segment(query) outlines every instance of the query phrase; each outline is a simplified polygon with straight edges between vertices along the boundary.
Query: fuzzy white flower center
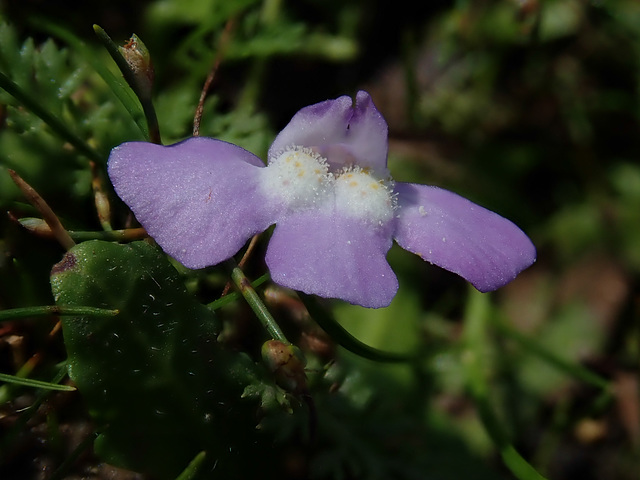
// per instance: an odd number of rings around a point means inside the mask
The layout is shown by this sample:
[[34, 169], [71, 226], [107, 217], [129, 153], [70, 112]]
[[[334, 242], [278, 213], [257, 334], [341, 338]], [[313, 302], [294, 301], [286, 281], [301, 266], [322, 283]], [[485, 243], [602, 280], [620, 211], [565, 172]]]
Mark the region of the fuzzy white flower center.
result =
[[336, 205], [339, 211], [344, 214], [380, 224], [389, 220], [393, 217], [395, 206], [394, 197], [387, 183], [374, 177], [368, 170], [357, 167], [353, 167], [345, 170], [336, 177], [335, 184]]
[[381, 224], [393, 218], [396, 203], [392, 192], [393, 182], [378, 179], [370, 170], [355, 166], [345, 167], [335, 172], [330, 172], [328, 162], [311, 149], [298, 147], [292, 147], [271, 160], [263, 172], [262, 187], [267, 195], [285, 205], [290, 211], [311, 208], [325, 209], [335, 206], [338, 214], [367, 221], [373, 224]]
[[299, 148], [293, 148], [284, 152], [270, 162], [264, 171], [263, 186], [268, 195], [280, 199], [291, 209], [306, 208], [317, 204], [326, 199], [330, 190], [330, 184], [333, 178], [328, 171], [328, 165], [325, 159], [317, 155], [309, 149]]

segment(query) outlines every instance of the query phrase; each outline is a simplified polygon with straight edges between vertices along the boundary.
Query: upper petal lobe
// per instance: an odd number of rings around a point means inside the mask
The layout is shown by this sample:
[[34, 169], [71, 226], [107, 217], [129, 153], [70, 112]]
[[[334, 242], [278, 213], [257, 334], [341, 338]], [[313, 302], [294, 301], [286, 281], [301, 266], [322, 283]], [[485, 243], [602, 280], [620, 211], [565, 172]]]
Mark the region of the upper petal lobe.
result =
[[482, 292], [494, 290], [513, 280], [517, 275], [535, 261], [536, 251], [530, 239], [512, 222], [456, 194], [440, 188], [399, 182], [395, 189], [398, 195], [398, 214], [395, 238], [400, 246], [420, 256], [425, 260], [458, 274], [467, 280]]
[[166, 252], [189, 268], [201, 268], [218, 263], [234, 255], [251, 236], [266, 229], [275, 219], [258, 187], [259, 177], [264, 165], [256, 156], [238, 146], [208, 138], [192, 138], [167, 147], [141, 142], [129, 142], [114, 148], [109, 158], [108, 171], [116, 192], [132, 210], [141, 224]]
[[327, 160], [335, 171], [346, 165], [358, 165], [362, 168], [371, 168], [383, 177], [387, 175], [388, 128], [386, 122], [373, 103], [368, 93], [361, 91], [357, 93], [355, 105], [351, 97], [342, 96], [334, 100], [328, 100], [304, 108], [297, 112], [287, 126], [279, 133], [269, 150], [269, 158], [273, 158], [289, 147], [298, 146], [312, 148]]

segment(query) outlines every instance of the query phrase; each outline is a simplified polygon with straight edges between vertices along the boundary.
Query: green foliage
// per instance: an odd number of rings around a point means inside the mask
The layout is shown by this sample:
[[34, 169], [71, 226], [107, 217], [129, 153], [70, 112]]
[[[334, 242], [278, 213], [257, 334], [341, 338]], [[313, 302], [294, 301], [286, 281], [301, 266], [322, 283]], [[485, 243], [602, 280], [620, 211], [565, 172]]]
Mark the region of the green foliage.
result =
[[[50, 277], [60, 310], [33, 305], [52, 305], [49, 274], [61, 251], [50, 239], [35, 236], [3, 217], [0, 221], [0, 381], [0, 478], [29, 478], [66, 463], [76, 476], [92, 476], [104, 461], [164, 478], [242, 478], [502, 479], [505, 463], [520, 480], [540, 478], [521, 458], [552, 479], [570, 477], [576, 470], [589, 479], [635, 480], [637, 432], [624, 405], [635, 403], [619, 382], [637, 372], [637, 302], [640, 273], [640, 196], [639, 135], [640, 8], [635, 0], [596, 2], [561, 0], [509, 2], [398, 2], [239, 0], [157, 0], [148, 2], [111, 2], [106, 16], [89, 1], [74, 12], [54, 12], [42, 1], [42, 18], [34, 19], [30, 2], [4, 2], [0, 14], [0, 205], [17, 216], [37, 216], [5, 173], [14, 168], [49, 202], [65, 227], [83, 232], [82, 238], [116, 239], [99, 230], [91, 184], [102, 178], [109, 149], [121, 142], [151, 138], [142, 105], [90, 28], [95, 21], [109, 30], [115, 50], [135, 32], [148, 46], [156, 71], [153, 99], [163, 143], [174, 143], [190, 135], [203, 83], [218, 58], [222, 60], [204, 105], [200, 133], [238, 144], [264, 158], [273, 137], [295, 111], [306, 104], [367, 88], [390, 125], [390, 169], [397, 180], [444, 185], [511, 218], [532, 236], [539, 252], [537, 265], [495, 296], [469, 296], [463, 282], [394, 247], [388, 256], [400, 279], [400, 293], [388, 309], [372, 310], [327, 302], [328, 323], [293, 297], [271, 301], [275, 318], [308, 358], [308, 392], [299, 397], [280, 388], [247, 354], [256, 355], [266, 337], [238, 294], [220, 297], [229, 276], [223, 267], [193, 272], [169, 263], [163, 253], [146, 243], [84, 242], [69, 251]], [[93, 428], [100, 434], [92, 452], [62, 450], [63, 432], [91, 432], [80, 446], [93, 444]], [[247, 275], [269, 288], [260, 242], [246, 266]], [[335, 346], [337, 340], [377, 360], [420, 354], [419, 360], [391, 365], [363, 359]], [[128, 210], [111, 195], [115, 230], [132, 225]], [[581, 435], [583, 423], [600, 426], [595, 440]], [[62, 314], [64, 338], [56, 334], [54, 312]], [[67, 360], [71, 383], [59, 375], [49, 382]], [[75, 384], [79, 392], [45, 393], [41, 387], [72, 390]], [[95, 316], [106, 308], [120, 310], [118, 316]], [[66, 478], [63, 468], [53, 478]]]
[[208, 461], [218, 463], [217, 469], [230, 472], [251, 471], [256, 465], [237, 461], [238, 456], [256, 454], [255, 444], [262, 441], [255, 429], [255, 404], [240, 398], [246, 385], [260, 382], [258, 369], [245, 354], [226, 351], [216, 340], [219, 327], [212, 313], [186, 293], [175, 270], [157, 249], [144, 242], [121, 245], [91, 240], [74, 247], [53, 269], [51, 281], [57, 304], [63, 306], [97, 306], [120, 310], [120, 314], [113, 318], [65, 317], [62, 322], [70, 377], [78, 387], [101, 433], [94, 448], [105, 460], [116, 465], [153, 474], [157, 478], [173, 478], [202, 450], [207, 452]]
[[0, 130], [0, 141], [5, 146], [0, 153], [0, 180], [0, 202], [5, 203], [15, 199], [18, 194], [3, 168], [13, 168], [30, 182], [41, 186], [40, 193], [45, 196], [58, 194], [62, 191], [68, 191], [77, 202], [91, 193], [88, 178], [87, 158], [102, 163], [111, 148], [131, 136], [132, 118], [121, 113], [125, 110], [106, 86], [83, 59], [96, 54], [86, 49], [80, 50], [82, 55], [72, 55], [67, 48], [58, 48], [51, 37], [39, 46], [30, 38], [20, 45], [14, 28], [9, 24], [0, 22], [0, 73], [19, 90], [15, 93], [8, 91], [6, 84], [0, 92], [0, 97], [6, 108], [6, 128]]

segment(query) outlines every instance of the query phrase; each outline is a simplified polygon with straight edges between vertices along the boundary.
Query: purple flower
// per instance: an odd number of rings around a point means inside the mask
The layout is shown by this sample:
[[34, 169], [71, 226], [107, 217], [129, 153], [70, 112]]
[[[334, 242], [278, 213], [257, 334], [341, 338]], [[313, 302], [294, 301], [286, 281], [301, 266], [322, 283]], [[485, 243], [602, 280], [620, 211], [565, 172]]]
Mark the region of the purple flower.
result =
[[359, 91], [355, 103], [346, 96], [312, 105], [299, 110], [269, 148], [267, 167], [257, 156], [235, 145], [209, 138], [192, 138], [168, 147], [141, 142], [125, 143], [113, 149], [108, 163], [109, 174], [118, 195], [130, 206], [140, 223], [167, 253], [186, 266], [195, 269], [217, 264], [236, 254], [250, 237], [276, 224], [265, 258], [273, 280], [283, 286], [324, 297], [341, 299], [367, 307], [387, 307], [397, 291], [398, 282], [385, 257], [394, 239], [400, 246], [441, 267], [461, 275], [482, 292], [497, 289], [514, 279], [516, 275], [535, 261], [535, 248], [527, 236], [510, 221], [453, 193], [436, 187], [392, 181], [387, 168], [388, 128], [367, 92]]

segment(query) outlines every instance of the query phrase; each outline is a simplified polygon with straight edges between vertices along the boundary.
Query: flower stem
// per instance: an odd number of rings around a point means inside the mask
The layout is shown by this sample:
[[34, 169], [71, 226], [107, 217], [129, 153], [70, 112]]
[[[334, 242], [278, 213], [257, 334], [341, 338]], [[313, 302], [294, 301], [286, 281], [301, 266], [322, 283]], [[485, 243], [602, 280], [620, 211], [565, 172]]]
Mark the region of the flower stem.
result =
[[[206, 305], [210, 310], [214, 311], [236, 300], [241, 295], [237, 292], [230, 292], [232, 293], [225, 294], [216, 300]], [[256, 288], [270, 279], [270, 276], [267, 272], [251, 283], [252, 288]], [[231, 284], [231, 280], [228, 284], [230, 286]]]
[[275, 320], [251, 285], [251, 283], [242, 270], [233, 259], [229, 259], [224, 263], [230, 272], [232, 280], [238, 289], [258, 318], [264, 327], [274, 340], [278, 340], [286, 344], [290, 344]]

